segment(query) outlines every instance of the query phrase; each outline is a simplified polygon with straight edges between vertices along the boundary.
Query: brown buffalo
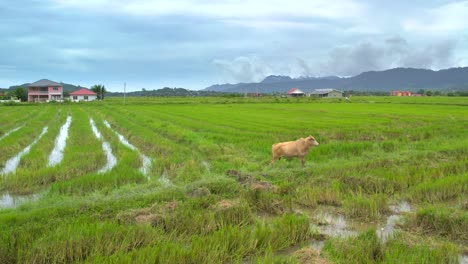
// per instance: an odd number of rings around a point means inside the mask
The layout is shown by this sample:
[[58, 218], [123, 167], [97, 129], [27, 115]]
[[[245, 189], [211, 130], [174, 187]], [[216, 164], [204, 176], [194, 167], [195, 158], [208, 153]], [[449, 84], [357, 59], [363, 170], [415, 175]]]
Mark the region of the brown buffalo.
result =
[[304, 157], [308, 154], [311, 147], [318, 146], [319, 144], [312, 135], [307, 137], [299, 139], [295, 141], [284, 142], [278, 143], [272, 145], [272, 159], [271, 164], [274, 164], [274, 162], [282, 157], [288, 158], [297, 157], [301, 159], [302, 167], [304, 167]]

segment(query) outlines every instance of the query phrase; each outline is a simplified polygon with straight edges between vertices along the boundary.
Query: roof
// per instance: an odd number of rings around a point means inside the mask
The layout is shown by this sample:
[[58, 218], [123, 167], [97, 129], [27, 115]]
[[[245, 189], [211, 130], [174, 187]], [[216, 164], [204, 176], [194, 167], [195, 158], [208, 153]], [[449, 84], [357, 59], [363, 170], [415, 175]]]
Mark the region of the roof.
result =
[[71, 95], [96, 95], [98, 94], [86, 88], [81, 88], [81, 89], [74, 91], [68, 94]]
[[341, 93], [343, 93], [343, 92], [338, 90], [332, 89], [316, 89], [309, 94], [327, 94], [334, 91]]
[[62, 84], [54, 82], [50, 80], [46, 79], [42, 79], [32, 83], [26, 86], [31, 87], [49, 87], [62, 86]]
[[289, 90], [288, 93], [289, 94], [303, 94], [305, 93], [297, 88], [293, 88]]

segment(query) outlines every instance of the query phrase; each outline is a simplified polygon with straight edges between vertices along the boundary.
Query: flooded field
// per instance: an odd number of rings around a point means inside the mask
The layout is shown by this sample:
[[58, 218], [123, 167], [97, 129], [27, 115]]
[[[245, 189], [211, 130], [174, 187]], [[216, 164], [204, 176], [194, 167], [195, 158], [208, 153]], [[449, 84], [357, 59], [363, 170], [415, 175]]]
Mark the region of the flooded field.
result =
[[68, 136], [68, 130], [70, 126], [72, 120], [71, 116], [68, 116], [65, 124], [60, 128], [60, 132], [55, 141], [55, 145], [49, 157], [48, 166], [53, 166], [61, 162], [63, 158], [63, 152], [66, 146], [66, 140]]
[[107, 158], [107, 163], [97, 172], [102, 173], [104, 173], [111, 170], [117, 163], [117, 159], [116, 158], [112, 153], [112, 149], [110, 145], [107, 141], [104, 141], [102, 136], [98, 129], [97, 129], [93, 119], [90, 119], [90, 125], [91, 123], [92, 130], [97, 139], [102, 141], [102, 148]]
[[1, 140], [6, 137], [10, 135], [10, 134], [15, 132], [21, 128], [22, 127], [18, 127], [16, 128], [15, 128], [6, 132], [6, 133], [0, 136], [0, 140]]
[[24, 203], [34, 201], [40, 198], [41, 195], [39, 194], [20, 195], [16, 195], [8, 193], [0, 193], [0, 209], [7, 208], [15, 208]]
[[18, 166], [22, 157], [28, 153], [29, 153], [30, 149], [36, 144], [47, 131], [49, 127], [44, 127], [38, 137], [34, 139], [32, 143], [26, 147], [20, 152], [6, 162], [3, 168], [1, 173], [5, 175], [6, 174], [14, 172]]
[[133, 144], [129, 143], [127, 139], [122, 135], [111, 128], [110, 124], [105, 119], [104, 122], [105, 126], [113, 131], [118, 137], [121, 143], [123, 144], [132, 150], [137, 152], [138, 153], [140, 157], [142, 162], [142, 166], [140, 167], [140, 171], [146, 176], [148, 176], [151, 164], [151, 159], [147, 156], [141, 153]]
[[[129, 98], [125, 105], [117, 99], [78, 104], [41, 104], [28, 106], [36, 117], [25, 126], [24, 120], [8, 123], [1, 129], [0, 146], [0, 263], [327, 263], [466, 263], [468, 250], [468, 139], [465, 132], [468, 125], [468, 110], [459, 98], [424, 101], [424, 97], [406, 102], [401, 98], [357, 98], [351, 102], [266, 97], [253, 100], [248, 98]], [[271, 147], [274, 143], [294, 140], [312, 134], [321, 144], [310, 151], [303, 169], [297, 159], [281, 159], [271, 166]], [[0, 117], [5, 118], [18, 106], [1, 106]]]

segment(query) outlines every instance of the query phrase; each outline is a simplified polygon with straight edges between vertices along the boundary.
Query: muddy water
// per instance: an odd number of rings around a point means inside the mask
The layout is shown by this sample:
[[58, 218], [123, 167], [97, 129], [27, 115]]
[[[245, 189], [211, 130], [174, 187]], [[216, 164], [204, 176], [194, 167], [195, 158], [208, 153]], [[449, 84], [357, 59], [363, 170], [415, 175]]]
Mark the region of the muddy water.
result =
[[39, 194], [27, 195], [12, 195], [7, 192], [7, 193], [0, 194], [0, 209], [9, 208], [15, 208], [21, 204], [28, 201], [34, 201], [39, 199], [40, 195]]
[[396, 205], [391, 205], [389, 206], [391, 211], [396, 214], [406, 213], [411, 211], [412, 210], [410, 204], [408, 202], [404, 201], [402, 201], [402, 202]]
[[319, 231], [322, 233], [327, 235], [331, 237], [346, 237], [353, 236], [357, 235], [357, 232], [350, 229], [348, 226], [347, 222], [343, 216], [339, 215], [334, 215], [327, 213], [323, 213], [318, 217], [323, 221], [325, 221], [325, 225], [319, 225]]
[[105, 126], [112, 130], [118, 137], [121, 143], [123, 144], [132, 150], [137, 151], [138, 151], [136, 147], [127, 141], [124, 136], [117, 132], [113, 130], [107, 120], [104, 120], [104, 122]]
[[462, 264], [468, 264], [468, 254], [464, 255], [460, 255], [459, 258], [459, 263]]
[[380, 238], [383, 243], [386, 243], [391, 236], [395, 233], [396, 229], [396, 225], [402, 222], [403, 218], [402, 213], [406, 213], [411, 212], [412, 208], [411, 208], [410, 204], [405, 201], [402, 201], [402, 202], [396, 205], [391, 205], [390, 210], [394, 213], [388, 217], [385, 225], [377, 229], [376, 232], [377, 236]]
[[168, 177], [168, 174], [166, 170], [164, 170], [164, 171], [158, 180], [161, 183], [165, 186], [168, 187], [168, 186], [172, 186], [174, 185]]
[[110, 145], [108, 142], [104, 141], [102, 136], [101, 134], [95, 125], [94, 121], [90, 117], [90, 122], [92, 130], [95, 135], [97, 139], [103, 141], [102, 144], [102, 148], [106, 155], [107, 161], [106, 165], [97, 172], [100, 173], [104, 173], [110, 170], [116, 165], [117, 161], [116, 157], [112, 154], [112, 150]]
[[149, 173], [151, 164], [151, 159], [147, 156], [143, 154], [139, 154], [142, 156], [140, 156], [142, 160], [142, 168], [141, 166], [140, 170], [146, 177]]
[[95, 125], [94, 120], [90, 118], [90, 122], [92, 130], [95, 136], [98, 140], [101, 140], [102, 139], [102, 135], [101, 134]]
[[138, 153], [142, 162], [142, 166], [139, 170], [149, 179], [148, 175], [150, 170], [151, 163], [151, 159], [147, 156], [143, 154], [139, 151], [139, 149], [129, 142], [128, 141], [125, 137], [116, 131], [112, 129], [111, 125], [109, 124], [107, 120], [104, 120], [104, 122], [105, 126], [112, 130], [117, 136], [118, 137], [120, 142], [132, 150]]
[[[327, 212], [323, 212], [316, 215], [316, 219], [319, 220], [319, 224], [317, 227], [319, 233], [324, 234], [330, 237], [340, 237], [344, 238], [352, 236], [357, 236], [358, 232], [350, 228], [345, 218], [341, 215], [334, 215]], [[309, 246], [317, 250], [321, 250], [324, 245], [324, 240], [311, 240], [311, 241]]]
[[2, 136], [0, 136], [0, 140], [1, 140], [6, 137], [10, 135], [11, 133], [15, 132], [21, 128], [22, 127], [18, 127], [16, 128], [15, 128], [7, 132]]
[[376, 230], [377, 235], [381, 240], [385, 244], [390, 237], [395, 233], [395, 225], [402, 222], [402, 216], [400, 215], [392, 215], [387, 218], [386, 224], [382, 227]]
[[[331, 211], [325, 209], [325, 211], [315, 211], [307, 213], [311, 215], [317, 220], [318, 224], [316, 227], [319, 233], [327, 235], [329, 237], [335, 237], [344, 238], [356, 236], [358, 235], [360, 231], [364, 231], [371, 227], [371, 224], [364, 224], [356, 222], [349, 222], [344, 216], [334, 213], [332, 209]], [[388, 217], [384, 225], [377, 228], [376, 232], [378, 236], [384, 243], [392, 236], [395, 231], [397, 224], [402, 221], [402, 217], [401, 213], [406, 213], [411, 211], [411, 207], [406, 201], [399, 204], [391, 206], [391, 209], [394, 214]], [[309, 246], [317, 250], [321, 250], [324, 245], [324, 240], [314, 240], [316, 239], [310, 241]]]
[[63, 152], [65, 148], [66, 144], [66, 140], [68, 136], [68, 131], [72, 120], [71, 116], [68, 116], [65, 123], [60, 129], [59, 135], [57, 137], [55, 141], [55, 145], [54, 148], [50, 154], [48, 164], [48, 166], [54, 166], [58, 164], [62, 161], [63, 157]]
[[105, 141], [102, 144], [102, 148], [106, 154], [107, 162], [105, 166], [98, 171], [100, 173], [104, 173], [111, 170], [115, 165], [116, 165], [117, 161], [116, 157], [112, 154], [112, 150], [109, 143]]
[[[308, 215], [315, 219], [313, 222], [318, 222], [318, 224], [312, 224], [312, 228], [315, 233], [325, 234], [326, 235], [322, 240], [310, 239], [309, 242], [308, 247], [320, 252], [324, 246], [326, 237], [346, 237], [355, 236], [359, 233], [353, 230], [343, 216], [333, 214], [327, 211], [324, 212], [310, 211], [306, 209], [304, 213], [302, 210], [295, 210], [296, 213]], [[288, 256], [292, 254], [296, 251], [304, 247], [302, 243], [301, 245], [296, 245], [289, 248], [285, 249], [275, 252], [276, 255], [281, 255]], [[353, 227], [354, 229], [354, 224], [351, 224]]]
[[202, 161], [201, 163], [202, 165], [205, 169], [207, 173], [207, 174], [211, 174], [211, 168], [210, 163], [206, 161]]
[[310, 244], [310, 248], [311, 247], [316, 250], [320, 251], [323, 247], [325, 242], [324, 240], [312, 240]]
[[32, 146], [36, 144], [40, 139], [46, 133], [48, 129], [47, 125], [46, 127], [44, 127], [40, 135], [36, 138], [35, 138], [33, 142], [21, 151], [15, 156], [7, 161], [5, 164], [5, 166], [2, 170], [1, 174], [6, 174], [14, 172], [19, 164], [21, 158], [29, 152]]

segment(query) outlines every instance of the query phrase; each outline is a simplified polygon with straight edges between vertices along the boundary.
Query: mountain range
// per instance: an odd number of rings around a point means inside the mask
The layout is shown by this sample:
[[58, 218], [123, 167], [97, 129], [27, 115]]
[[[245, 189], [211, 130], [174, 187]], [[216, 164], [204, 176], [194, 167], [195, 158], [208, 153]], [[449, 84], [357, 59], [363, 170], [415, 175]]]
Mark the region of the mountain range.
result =
[[207, 87], [203, 90], [207, 91], [249, 93], [283, 93], [292, 88], [299, 88], [305, 92], [309, 92], [314, 89], [329, 88], [345, 91], [366, 91], [387, 92], [393, 90], [407, 90], [415, 92], [421, 89], [427, 90], [448, 91], [455, 91], [468, 90], [468, 67], [459, 67], [440, 70], [436, 71], [427, 69], [403, 68], [397, 68], [381, 71], [374, 71], [364, 72], [358, 75], [350, 77], [327, 76], [323, 77], [305, 77], [293, 78], [286, 76], [270, 75], [260, 82], [256, 83], [218, 84]]

